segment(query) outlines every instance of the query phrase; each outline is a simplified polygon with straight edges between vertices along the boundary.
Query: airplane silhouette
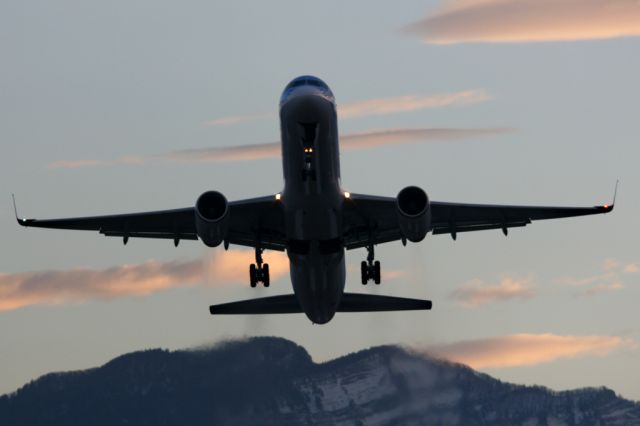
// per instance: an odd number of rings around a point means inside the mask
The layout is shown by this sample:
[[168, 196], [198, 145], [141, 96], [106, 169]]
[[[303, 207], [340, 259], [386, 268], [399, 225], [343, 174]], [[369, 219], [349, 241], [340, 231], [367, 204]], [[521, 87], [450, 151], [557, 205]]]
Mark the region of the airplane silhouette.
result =
[[248, 268], [251, 288], [261, 283], [266, 287], [270, 285], [269, 265], [263, 262], [263, 250], [286, 251], [290, 261], [290, 274], [294, 293], [209, 306], [211, 314], [252, 314], [303, 313], [315, 324], [329, 323], [336, 312], [356, 312], [431, 309], [432, 301], [357, 293], [344, 293], [346, 277], [344, 251], [363, 247], [367, 249], [367, 259], [361, 262], [361, 283], [381, 282], [380, 262], [375, 260], [374, 245], [400, 240], [404, 243], [422, 241], [427, 234], [448, 234], [454, 239], [462, 232], [497, 229], [507, 235], [509, 228], [526, 226], [533, 221], [612, 212], [614, 203], [590, 207], [549, 207], [469, 204], [431, 201], [424, 190], [416, 186], [405, 187], [394, 197], [371, 196], [346, 192], [341, 188], [336, 107], [334, 94], [323, 81], [314, 76], [299, 76], [285, 87], [280, 100], [280, 112], [284, 189], [278, 194], [230, 202], [218, 191], [204, 192], [192, 207], [170, 210], [103, 216], [41, 220], [16, 218], [21, 226], [96, 231], [106, 236], [121, 237], [125, 245], [131, 237], [173, 239], [175, 246], [182, 240], [200, 240], [209, 247], [239, 245], [254, 248], [256, 261]]

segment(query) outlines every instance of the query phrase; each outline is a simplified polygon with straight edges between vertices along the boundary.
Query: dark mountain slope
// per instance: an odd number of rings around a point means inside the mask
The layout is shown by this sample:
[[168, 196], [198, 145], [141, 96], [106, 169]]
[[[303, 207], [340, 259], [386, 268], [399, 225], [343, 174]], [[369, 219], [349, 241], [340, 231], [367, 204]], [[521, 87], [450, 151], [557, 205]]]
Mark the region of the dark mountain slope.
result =
[[606, 388], [556, 392], [540, 387], [529, 387], [506, 384], [463, 366], [413, 354], [397, 347], [385, 346], [369, 349], [322, 364], [315, 364], [303, 348], [281, 338], [260, 337], [242, 341], [228, 342], [209, 349], [182, 351], [147, 350], [121, 356], [98, 368], [83, 371], [48, 374], [26, 385], [13, 394], [0, 397], [0, 425], [253, 425], [316, 424], [368, 425], [640, 425], [640, 404], [622, 399]]

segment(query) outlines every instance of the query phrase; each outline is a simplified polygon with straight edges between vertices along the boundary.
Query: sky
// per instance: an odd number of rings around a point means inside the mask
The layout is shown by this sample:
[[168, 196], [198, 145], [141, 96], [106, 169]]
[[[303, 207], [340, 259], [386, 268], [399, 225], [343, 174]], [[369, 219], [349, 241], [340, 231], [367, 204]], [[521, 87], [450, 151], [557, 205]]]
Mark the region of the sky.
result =
[[[640, 263], [639, 138], [640, 6], [636, 0], [466, 0], [379, 2], [110, 1], [6, 1], [0, 4], [0, 194], [6, 197], [0, 214], [0, 393], [11, 392], [44, 373], [93, 367], [125, 352], [155, 347], [174, 349], [205, 346], [228, 339], [257, 335], [282, 336], [305, 346], [317, 362], [376, 345], [392, 343], [470, 365], [505, 381], [544, 385], [556, 390], [605, 385], [627, 398], [640, 400]], [[209, 304], [291, 292], [287, 259], [282, 253], [266, 252], [273, 276], [271, 288], [249, 288], [246, 269], [254, 254], [241, 248], [209, 249], [201, 243], [132, 239], [125, 248], [120, 240], [93, 233], [21, 228], [16, 224], [10, 194], [15, 192], [20, 216], [44, 218], [130, 212], [191, 206], [205, 190], [219, 190], [231, 200], [276, 193], [283, 188], [276, 103], [285, 84], [301, 73], [317, 75], [330, 85], [338, 102], [343, 187], [352, 192], [391, 196], [407, 185], [421, 185], [433, 200], [509, 204], [589, 206], [611, 202], [615, 181], [621, 179], [613, 214], [534, 223], [511, 231], [507, 239], [498, 231], [433, 236], [418, 244], [388, 243], [375, 249], [383, 269], [383, 285], [360, 286], [358, 264], [367, 255], [363, 249], [347, 252], [347, 291], [432, 299], [433, 311], [337, 315], [328, 325], [312, 325], [304, 315], [210, 317]]]

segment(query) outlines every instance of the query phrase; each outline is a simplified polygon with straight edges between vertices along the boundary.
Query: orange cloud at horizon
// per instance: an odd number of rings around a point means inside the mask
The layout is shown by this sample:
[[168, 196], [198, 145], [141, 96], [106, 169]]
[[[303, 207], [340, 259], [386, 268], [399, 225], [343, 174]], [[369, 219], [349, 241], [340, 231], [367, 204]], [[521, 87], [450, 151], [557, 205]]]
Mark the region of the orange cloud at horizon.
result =
[[575, 336], [571, 335], [563, 336], [550, 333], [536, 334], [528, 334], [524, 333], [490, 338], [469, 340], [436, 346], [427, 347], [426, 352], [432, 355], [467, 365], [474, 369], [501, 368], [528, 366], [551, 362], [560, 359], [569, 359], [584, 356], [606, 356], [612, 351], [623, 346], [630, 346], [631, 342], [616, 336]]
[[429, 16], [406, 27], [406, 32], [420, 36], [426, 43], [439, 44], [447, 44], [471, 42], [492, 42], [497, 43], [520, 42], [567, 41], [614, 38], [629, 36], [640, 36], [640, 4], [635, 0], [450, 0], [444, 2], [441, 7]]
[[[91, 300], [106, 300], [134, 296], [146, 296], [166, 289], [190, 286], [201, 283], [217, 285], [248, 284], [248, 265], [253, 262], [253, 252], [249, 250], [235, 250], [221, 251], [203, 259], [161, 262], [153, 260], [138, 264], [117, 266], [104, 269], [80, 268], [65, 270], [53, 270], [7, 274], [0, 274], [0, 312], [32, 305], [52, 305], [81, 302]], [[288, 259], [284, 253], [276, 252], [269, 252], [264, 256], [270, 267], [270, 276], [274, 281], [284, 276], [288, 271]]]
[[532, 284], [532, 278], [530, 277], [520, 279], [504, 276], [498, 284], [490, 285], [479, 279], [473, 279], [451, 293], [450, 297], [455, 300], [468, 307], [476, 307], [484, 304], [515, 299], [527, 299], [535, 296], [534, 288]]

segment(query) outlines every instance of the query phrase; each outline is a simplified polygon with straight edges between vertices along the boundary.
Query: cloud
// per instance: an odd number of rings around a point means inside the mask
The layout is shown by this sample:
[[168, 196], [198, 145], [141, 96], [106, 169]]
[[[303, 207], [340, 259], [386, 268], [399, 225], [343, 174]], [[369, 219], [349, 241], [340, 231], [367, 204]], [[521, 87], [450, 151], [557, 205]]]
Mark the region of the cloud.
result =
[[[470, 90], [451, 93], [430, 95], [409, 95], [394, 97], [371, 99], [338, 105], [338, 116], [342, 119], [350, 119], [369, 116], [376, 116], [415, 111], [425, 109], [459, 105], [467, 105], [487, 101], [493, 98], [485, 90], [479, 89]], [[267, 113], [229, 116], [207, 121], [202, 124], [207, 127], [237, 124], [271, 118], [275, 118], [275, 114]]]
[[242, 123], [259, 120], [270, 118], [274, 118], [276, 114], [268, 113], [261, 113], [263, 114], [241, 115], [231, 116], [227, 116], [217, 119], [206, 121], [202, 123], [205, 127], [219, 126], [223, 126]]
[[60, 168], [77, 168], [98, 166], [102, 166], [107, 165], [105, 162], [97, 160], [60, 160], [49, 163], [48, 167], [53, 169]]
[[145, 163], [146, 159], [142, 157], [134, 156], [124, 156], [114, 160], [97, 160], [93, 159], [77, 160], [61, 160], [52, 162], [48, 164], [48, 168], [53, 169], [69, 169], [90, 167], [101, 166], [128, 165]]
[[254, 144], [210, 148], [190, 149], [174, 151], [159, 156], [159, 158], [171, 161], [186, 162], [219, 162], [248, 161], [278, 157], [281, 153], [281, 144], [277, 142]]
[[[268, 158], [275, 158], [281, 156], [281, 145], [278, 141], [269, 143], [180, 150], [158, 155], [146, 157], [130, 156], [111, 161], [86, 160], [70, 161], [57, 161], [49, 164], [48, 168], [72, 168], [94, 166], [107, 166], [133, 164], [139, 164], [152, 161], [189, 162], [225, 162], [258, 160]], [[344, 151], [370, 149], [378, 146], [458, 140], [494, 136], [514, 132], [513, 128], [430, 128], [378, 130], [340, 136], [340, 146]]]
[[466, 105], [490, 100], [491, 96], [484, 90], [477, 89], [447, 94], [431, 95], [427, 96], [413, 95], [367, 100], [344, 104], [338, 106], [338, 114], [341, 119], [349, 119], [368, 116], [376, 116], [415, 111], [425, 109], [457, 105]]
[[340, 138], [340, 146], [344, 151], [367, 149], [375, 148], [379, 146], [430, 142], [441, 141], [447, 141], [495, 136], [513, 132], [515, 129], [506, 128], [420, 128], [418, 129], [395, 129], [363, 132], [345, 135]]
[[[215, 249], [210, 256], [205, 258], [205, 274], [206, 282], [215, 285], [227, 284], [244, 285], [249, 285], [249, 265], [255, 262], [255, 253], [253, 249], [230, 249], [226, 251]], [[263, 253], [264, 262], [269, 264], [270, 281], [275, 281], [289, 275], [289, 260], [287, 256], [284, 252], [269, 250]]]
[[615, 38], [640, 35], [640, 3], [636, 0], [449, 0], [443, 2], [442, 6], [429, 16], [406, 27], [407, 32], [421, 37], [425, 42], [435, 44], [446, 44], [470, 42], [493, 42], [497, 43], [518, 42], [566, 41]]
[[526, 299], [534, 297], [535, 293], [533, 289], [532, 281], [531, 277], [517, 279], [505, 275], [498, 284], [490, 285], [479, 279], [472, 280], [466, 283], [461, 287], [453, 291], [450, 296], [453, 299], [468, 307], [476, 307], [485, 304], [498, 302], [502, 302], [514, 299]]
[[[231, 250], [216, 253], [203, 259], [161, 262], [154, 260], [138, 264], [117, 266], [105, 269], [80, 268], [65, 270], [53, 270], [7, 274], [0, 274], [0, 312], [32, 305], [47, 305], [80, 302], [91, 300], [105, 300], [135, 296], [144, 296], [167, 289], [195, 285], [201, 283], [216, 285], [241, 284], [248, 284], [248, 265], [253, 262], [253, 252], [248, 250]], [[269, 252], [264, 256], [270, 267], [270, 275], [274, 281], [284, 276], [288, 270], [288, 261], [285, 254], [278, 252]]]
[[557, 283], [568, 286], [575, 287], [579, 289], [577, 294], [583, 296], [593, 296], [601, 293], [619, 290], [624, 288], [623, 282], [626, 275], [638, 273], [640, 269], [636, 263], [625, 263], [615, 259], [606, 259], [601, 266], [603, 273], [582, 277], [577, 277], [567, 276], [556, 279]]
[[560, 359], [570, 359], [585, 356], [606, 356], [612, 351], [622, 346], [631, 346], [632, 342], [616, 336], [564, 336], [548, 333], [542, 334], [518, 334], [489, 338], [468, 340], [447, 344], [427, 347], [425, 351], [432, 355], [465, 364], [475, 369], [529, 366], [550, 362]]

